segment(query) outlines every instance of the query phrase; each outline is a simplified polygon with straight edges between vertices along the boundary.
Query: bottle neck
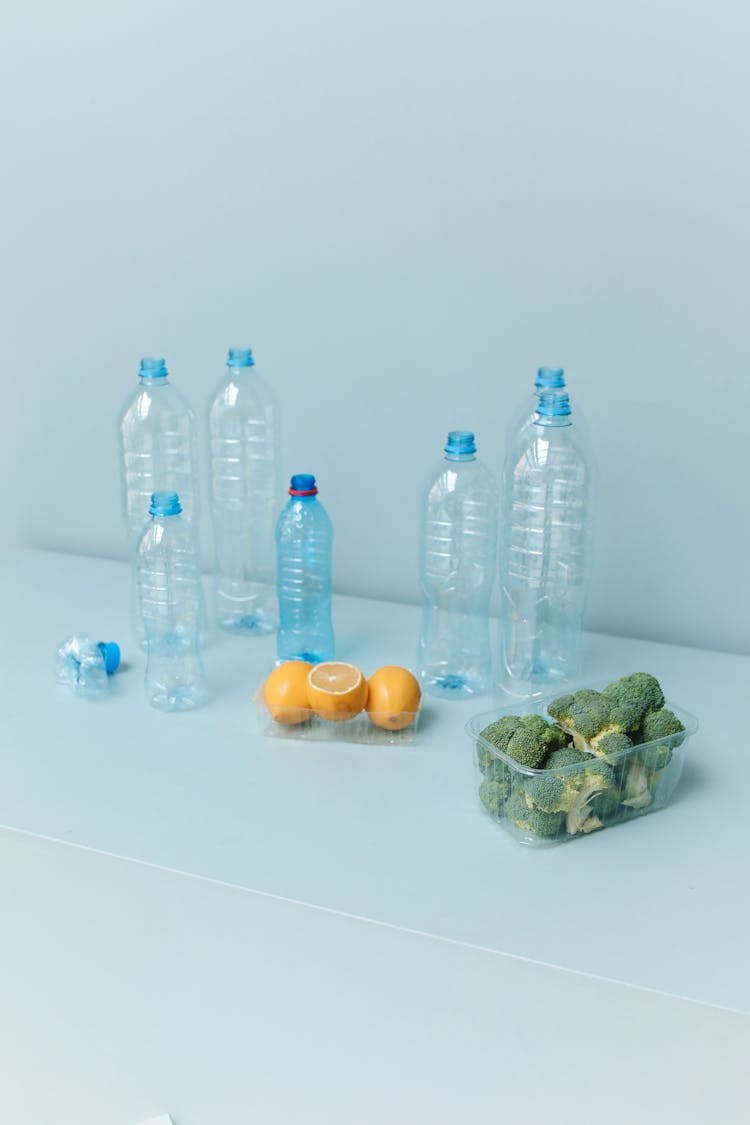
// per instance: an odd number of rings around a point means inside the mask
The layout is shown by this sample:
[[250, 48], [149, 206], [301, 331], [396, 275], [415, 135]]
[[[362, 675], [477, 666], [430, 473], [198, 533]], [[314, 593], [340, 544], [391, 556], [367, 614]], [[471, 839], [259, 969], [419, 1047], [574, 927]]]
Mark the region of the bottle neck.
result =
[[461, 463], [472, 462], [476, 460], [476, 453], [470, 453], [463, 454], [455, 453], [446, 453], [444, 458], [446, 462]]
[[139, 385], [146, 387], [151, 390], [156, 389], [160, 387], [169, 385], [169, 381], [168, 376], [160, 376], [152, 378], [147, 375], [139, 375]]

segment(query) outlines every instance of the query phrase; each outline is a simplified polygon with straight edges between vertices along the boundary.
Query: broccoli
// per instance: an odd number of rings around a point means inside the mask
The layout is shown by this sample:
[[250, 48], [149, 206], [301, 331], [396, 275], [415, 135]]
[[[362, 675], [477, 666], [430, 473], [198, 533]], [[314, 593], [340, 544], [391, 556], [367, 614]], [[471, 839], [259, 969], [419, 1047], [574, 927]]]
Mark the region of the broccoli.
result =
[[651, 788], [659, 773], [669, 765], [672, 757], [672, 748], [681, 744], [684, 726], [671, 710], [663, 707], [646, 715], [638, 733], [639, 741], [645, 744], [629, 764], [624, 781], [624, 805], [637, 809], [646, 807], [652, 800]]
[[573, 694], [568, 693], [552, 701], [548, 707], [548, 712], [573, 739], [575, 745], [579, 750], [605, 757], [633, 745], [634, 737], [629, 737], [639, 730], [649, 714], [663, 707], [664, 699], [661, 687], [654, 677], [646, 673], [635, 673], [611, 683], [600, 692], [590, 689], [583, 689]]
[[487, 810], [496, 817], [503, 815], [505, 804], [510, 792], [510, 786], [499, 780], [492, 780], [486, 777], [479, 786], [479, 796], [482, 803]]
[[574, 770], [559, 774], [546, 770], [528, 779], [524, 785], [525, 800], [530, 809], [546, 814], [566, 813], [566, 830], [571, 835], [588, 832], [603, 825], [602, 819], [592, 813], [591, 802], [594, 797], [605, 792], [617, 794], [613, 770], [604, 762], [584, 757], [588, 763]]
[[511, 822], [521, 829], [529, 831], [538, 836], [547, 838], [556, 836], [563, 830], [565, 822], [565, 812], [546, 813], [541, 809], [528, 806], [523, 790], [517, 789], [511, 795], [505, 806], [505, 814]]
[[541, 767], [549, 753], [561, 747], [568, 738], [558, 725], [550, 724], [541, 716], [534, 714], [521, 716], [505, 716], [491, 724], [482, 731], [480, 736], [523, 766], [536, 769]]
[[544, 765], [544, 769], [558, 769], [567, 767], [573, 765], [578, 765], [585, 761], [590, 760], [590, 756], [572, 746], [568, 746], [557, 750], [553, 751], [548, 757]]

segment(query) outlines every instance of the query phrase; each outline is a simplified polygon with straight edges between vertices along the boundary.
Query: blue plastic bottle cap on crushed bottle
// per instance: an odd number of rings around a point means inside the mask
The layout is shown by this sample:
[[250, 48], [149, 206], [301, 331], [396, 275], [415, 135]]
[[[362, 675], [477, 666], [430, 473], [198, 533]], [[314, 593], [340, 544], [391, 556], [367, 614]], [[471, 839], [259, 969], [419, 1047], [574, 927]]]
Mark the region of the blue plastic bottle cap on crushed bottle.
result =
[[149, 510], [150, 514], [154, 516], [169, 516], [179, 514], [182, 510], [178, 495], [175, 491], [159, 491], [152, 494]]
[[228, 352], [227, 362], [227, 366], [231, 368], [249, 367], [254, 365], [254, 361], [251, 348], [230, 348]]
[[567, 393], [563, 391], [556, 390], [542, 392], [539, 397], [539, 403], [537, 409], [537, 414], [546, 417], [558, 417], [570, 415], [571, 411], [569, 397]]
[[146, 357], [141, 359], [140, 363], [139, 376], [143, 378], [153, 379], [166, 377], [168, 374], [164, 358], [158, 357]]
[[315, 477], [310, 474], [297, 474], [292, 476], [289, 489], [289, 494], [293, 496], [308, 496], [317, 494], [318, 490], [315, 481]]
[[549, 388], [547, 389], [562, 388], [565, 386], [564, 369], [544, 366], [538, 369], [535, 384], [536, 388]]
[[475, 440], [473, 432], [459, 430], [449, 431], [444, 449], [447, 454], [456, 455], [470, 455], [476, 452]]
[[105, 670], [108, 675], [113, 674], [119, 666], [121, 657], [120, 646], [115, 642], [99, 642], [97, 646], [101, 652], [104, 659]]

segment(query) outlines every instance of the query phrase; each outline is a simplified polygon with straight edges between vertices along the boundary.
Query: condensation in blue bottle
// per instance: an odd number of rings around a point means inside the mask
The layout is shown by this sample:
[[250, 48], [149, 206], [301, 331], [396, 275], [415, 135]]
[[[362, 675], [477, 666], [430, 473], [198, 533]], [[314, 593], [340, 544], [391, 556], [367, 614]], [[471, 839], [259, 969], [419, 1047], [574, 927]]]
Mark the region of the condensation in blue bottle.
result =
[[508, 449], [504, 465], [502, 498], [503, 520], [500, 555], [501, 608], [498, 695], [503, 704], [514, 705], [558, 689], [564, 683], [574, 680], [580, 669], [580, 639], [590, 569], [591, 465], [582, 436], [574, 423], [569, 397], [564, 390], [542, 391], [532, 425], [523, 427]]
[[276, 529], [277, 561], [277, 588], [279, 612], [279, 625], [277, 637], [278, 661], [303, 660], [313, 663], [334, 659], [334, 637], [331, 612], [333, 527], [330, 518], [317, 497], [318, 491], [314, 475], [297, 473], [291, 479], [289, 498], [278, 519]]
[[473, 432], [456, 430], [448, 434], [443, 462], [429, 483], [423, 499], [420, 544], [420, 575], [423, 609], [417, 660], [418, 672], [427, 693], [455, 700], [478, 695], [488, 689], [491, 671], [491, 646], [489, 628], [490, 600], [495, 577], [498, 506], [498, 489], [493, 475], [477, 457]]
[[153, 494], [149, 508], [151, 519], [138, 544], [136, 560], [136, 580], [137, 602], [146, 639], [146, 661], [145, 688], [147, 697], [152, 706], [165, 711], [182, 711], [198, 706], [205, 698], [205, 679], [200, 648], [200, 628], [202, 605], [201, 576], [193, 526], [181, 517], [181, 506], [177, 492], [159, 491]]

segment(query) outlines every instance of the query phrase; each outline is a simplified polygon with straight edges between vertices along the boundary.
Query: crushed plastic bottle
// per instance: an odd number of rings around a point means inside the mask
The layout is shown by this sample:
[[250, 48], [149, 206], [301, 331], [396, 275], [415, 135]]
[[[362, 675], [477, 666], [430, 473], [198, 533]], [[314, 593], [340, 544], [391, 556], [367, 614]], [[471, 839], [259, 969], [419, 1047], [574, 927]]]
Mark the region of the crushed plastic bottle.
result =
[[58, 648], [56, 658], [57, 681], [66, 685], [82, 697], [95, 698], [104, 696], [110, 691], [109, 678], [117, 669], [120, 663], [120, 648], [116, 642], [92, 642], [86, 634], [73, 634], [64, 640]]

